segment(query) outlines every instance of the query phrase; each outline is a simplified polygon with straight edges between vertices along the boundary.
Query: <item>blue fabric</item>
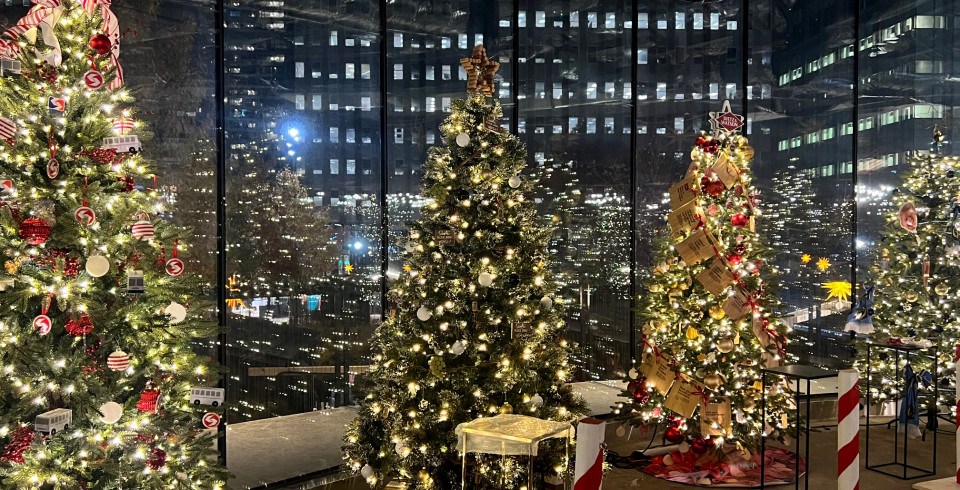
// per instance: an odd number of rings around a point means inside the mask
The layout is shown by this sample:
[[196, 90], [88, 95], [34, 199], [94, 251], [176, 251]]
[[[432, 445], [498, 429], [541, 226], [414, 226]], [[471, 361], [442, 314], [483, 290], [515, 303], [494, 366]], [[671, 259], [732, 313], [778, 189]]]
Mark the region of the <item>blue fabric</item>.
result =
[[875, 288], [871, 285], [866, 288], [863, 295], [852, 312], [848, 315], [848, 319], [845, 328], [846, 331], [854, 331], [860, 333], [871, 333], [873, 330], [872, 318], [873, 314], [874, 294]]
[[898, 419], [899, 423], [904, 424], [910, 424], [918, 426], [920, 417], [917, 394], [920, 382], [927, 386], [931, 383], [932, 377], [931, 373], [924, 371], [917, 375], [910, 364], [906, 364], [904, 368], [903, 377], [903, 381], [906, 387], [906, 392], [903, 400], [901, 400], [900, 413]]

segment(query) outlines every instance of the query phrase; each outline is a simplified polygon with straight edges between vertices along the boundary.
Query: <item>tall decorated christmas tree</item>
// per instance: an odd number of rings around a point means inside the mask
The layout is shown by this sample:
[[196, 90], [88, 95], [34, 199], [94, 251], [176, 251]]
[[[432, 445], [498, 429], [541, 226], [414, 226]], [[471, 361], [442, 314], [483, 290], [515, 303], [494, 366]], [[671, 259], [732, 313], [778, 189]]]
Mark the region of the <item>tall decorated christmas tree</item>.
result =
[[665, 423], [665, 439], [673, 444], [688, 441], [697, 455], [737, 447], [748, 451], [758, 446], [762, 430], [772, 438], [782, 438], [789, 423], [788, 394], [774, 382], [767, 394], [767, 427], [760, 421], [761, 367], [776, 365], [785, 357], [786, 329], [776, 318], [777, 299], [771, 285], [770, 253], [756, 227], [759, 199], [752, 182], [750, 165], [754, 152], [747, 139], [739, 133], [743, 117], [732, 114], [727, 101], [721, 113], [711, 113], [714, 134], [699, 136], [691, 153], [692, 162], [684, 178], [669, 189], [671, 211], [666, 218], [671, 234], [662, 241], [656, 256], [656, 264], [641, 299], [643, 357], [629, 373], [627, 399], [614, 408], [623, 421], [636, 426]]
[[134, 119], [133, 100], [123, 86], [119, 58], [119, 24], [106, 1], [39, 1], [20, 22], [0, 35], [0, 132], [3, 142], [0, 152], [0, 241], [5, 263], [0, 318], [0, 483], [3, 488], [98, 489], [222, 488], [225, 484], [225, 470], [217, 464], [212, 437], [201, 429], [201, 419], [216, 420], [216, 415], [204, 416], [224, 399], [217, 388], [218, 367], [191, 350], [191, 343], [217, 332], [197, 279], [183, 265], [189, 232], [164, 223], [157, 215], [166, 211], [157, 191], [158, 178], [147, 159], [151, 148], [139, 140], [147, 135]]
[[[519, 175], [525, 166], [526, 150], [518, 138], [501, 129], [502, 108], [491, 96], [497, 63], [488, 59], [483, 46], [477, 46], [471, 57], [460, 60], [468, 74], [468, 99], [454, 101], [451, 114], [441, 127], [445, 146], [432, 148], [424, 167], [422, 193], [431, 201], [411, 228], [403, 259], [405, 272], [388, 293], [392, 306], [385, 322], [378, 328], [374, 340], [375, 364], [369, 376], [372, 385], [359, 406], [359, 413], [345, 437], [345, 459], [377, 489], [392, 479], [405, 480], [418, 489], [459, 488], [461, 471], [455, 429], [458, 424], [501, 413], [515, 413], [551, 420], [571, 420], [583, 412], [582, 404], [566, 384], [575, 368], [569, 363], [570, 347], [564, 339], [563, 299], [556, 296], [547, 246], [553, 229], [541, 222], [531, 198], [532, 184]], [[519, 488], [527, 477], [526, 460], [478, 458], [473, 472], [497, 488]], [[544, 444], [537, 458], [536, 473], [553, 477], [567, 468], [563, 447]]]
[[[862, 303], [851, 315], [848, 329], [868, 334], [870, 340], [879, 343], [895, 342], [937, 346], [941, 369], [953, 363], [954, 347], [960, 340], [960, 325], [956, 311], [960, 304], [960, 201], [960, 160], [940, 153], [944, 137], [938, 129], [934, 136], [933, 151], [914, 152], [907, 159], [907, 169], [903, 173], [901, 185], [892, 194], [892, 208], [886, 214], [886, 222], [866, 287], [873, 288], [874, 301]], [[873, 400], [880, 400], [894, 396], [905, 380], [897, 377], [892, 354], [876, 349], [870, 364], [876, 382], [871, 383]], [[933, 369], [932, 359], [925, 356], [911, 356], [911, 371], [920, 379]], [[948, 396], [951, 390], [941, 390], [939, 397]], [[952, 405], [952, 401], [941, 398], [938, 403]], [[949, 376], [940, 375], [940, 380], [949, 383]], [[862, 362], [866, 349], [859, 349]]]

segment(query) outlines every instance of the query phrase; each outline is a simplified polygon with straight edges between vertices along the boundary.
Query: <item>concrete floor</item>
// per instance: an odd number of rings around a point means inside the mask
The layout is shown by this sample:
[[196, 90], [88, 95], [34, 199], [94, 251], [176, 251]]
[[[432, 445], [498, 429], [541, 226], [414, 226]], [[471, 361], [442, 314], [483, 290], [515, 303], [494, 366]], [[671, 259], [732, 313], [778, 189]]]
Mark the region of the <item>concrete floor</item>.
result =
[[[941, 422], [941, 432], [938, 436], [937, 475], [905, 481], [862, 468], [860, 489], [905, 490], [920, 481], [949, 477], [955, 474], [956, 454], [953, 425]], [[825, 427], [811, 436], [811, 471], [809, 487], [821, 490], [836, 489], [837, 462], [836, 453], [837, 443], [835, 427]], [[608, 490], [630, 489], [687, 490], [694, 487], [663, 481], [645, 474], [638, 470], [614, 468], [605, 474], [603, 489]], [[878, 464], [892, 461], [894, 436], [894, 431], [883, 426], [874, 426], [870, 430], [871, 445], [870, 464]], [[607, 441], [610, 450], [624, 455], [647, 446], [650, 437], [639, 437], [639, 431], [634, 431], [632, 439], [615, 435], [615, 426], [608, 426]], [[932, 434], [927, 434], [927, 440], [913, 439], [909, 441], [909, 461], [911, 465], [930, 468], [933, 453]], [[312, 488], [328, 490], [359, 490], [369, 488], [361, 481], [354, 480]], [[861, 468], [865, 463], [866, 440], [863, 426], [861, 432]], [[881, 422], [872, 416], [871, 423]], [[794, 488], [790, 485], [778, 488]], [[900, 436], [901, 445], [904, 439]]]

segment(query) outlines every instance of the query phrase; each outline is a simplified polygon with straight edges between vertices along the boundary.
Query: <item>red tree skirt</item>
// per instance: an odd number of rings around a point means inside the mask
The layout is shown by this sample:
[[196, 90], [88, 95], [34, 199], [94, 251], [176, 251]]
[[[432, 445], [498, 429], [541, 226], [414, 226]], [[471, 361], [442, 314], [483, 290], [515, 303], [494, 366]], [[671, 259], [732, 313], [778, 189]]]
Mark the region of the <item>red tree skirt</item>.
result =
[[[704, 487], [760, 487], [760, 453], [753, 454], [749, 460], [737, 462], [723, 461], [709, 455], [699, 456], [692, 451], [683, 452], [675, 451], [668, 454], [652, 458], [651, 463], [644, 468], [644, 472], [663, 480]], [[795, 480], [795, 464], [797, 456], [793, 453], [779, 448], [767, 448], [765, 454], [765, 486], [792, 484]], [[800, 458], [800, 477], [806, 473], [805, 462]]]

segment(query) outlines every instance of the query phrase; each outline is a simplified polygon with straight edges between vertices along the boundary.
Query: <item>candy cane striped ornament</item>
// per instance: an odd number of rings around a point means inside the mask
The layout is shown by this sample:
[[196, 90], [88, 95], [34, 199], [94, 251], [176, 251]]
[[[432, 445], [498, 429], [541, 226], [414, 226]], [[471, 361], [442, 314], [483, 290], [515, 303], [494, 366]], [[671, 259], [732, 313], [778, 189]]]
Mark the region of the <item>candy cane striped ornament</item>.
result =
[[108, 368], [113, 371], [122, 371], [127, 369], [130, 364], [130, 359], [129, 355], [122, 351], [118, 350], [108, 355], [107, 364]]
[[956, 381], [956, 413], [955, 411], [957, 440], [956, 445], [957, 462], [956, 477], [956, 483], [960, 485], [960, 345], [955, 346], [955, 355], [954, 362]]
[[132, 234], [135, 238], [142, 240], [146, 240], [151, 238], [154, 236], [155, 232], [153, 224], [146, 220], [140, 220], [135, 223], [131, 228]]
[[124, 116], [118, 116], [112, 120], [113, 128], [115, 132], [121, 135], [125, 135], [133, 129], [135, 124], [134, 119]]
[[838, 377], [839, 389], [838, 412], [838, 490], [859, 490], [859, 400], [860, 396], [859, 387], [859, 372], [855, 369], [845, 369], [839, 371]]
[[17, 126], [11, 119], [5, 118], [0, 117], [0, 140], [6, 141], [12, 144], [17, 130]]

